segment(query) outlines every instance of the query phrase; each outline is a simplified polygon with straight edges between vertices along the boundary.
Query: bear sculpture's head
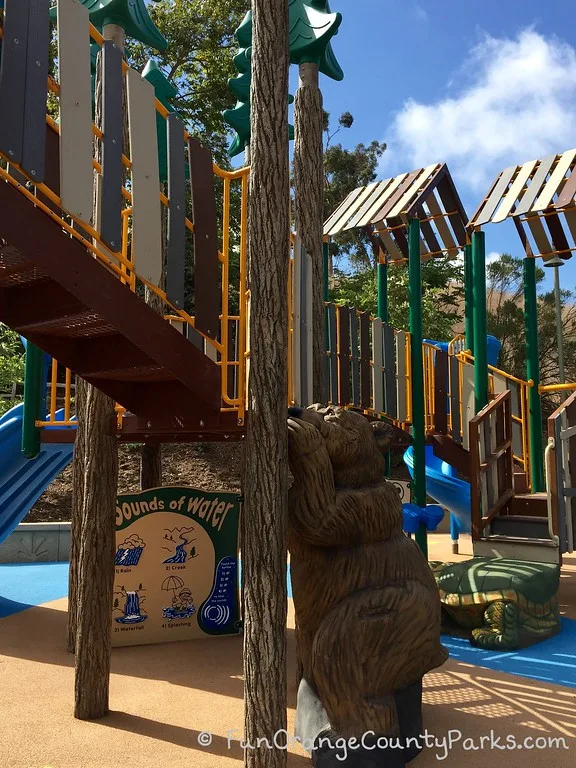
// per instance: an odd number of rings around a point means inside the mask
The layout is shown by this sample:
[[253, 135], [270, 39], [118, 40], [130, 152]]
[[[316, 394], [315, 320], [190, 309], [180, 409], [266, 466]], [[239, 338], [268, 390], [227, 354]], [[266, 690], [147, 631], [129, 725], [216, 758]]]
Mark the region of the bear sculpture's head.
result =
[[318, 404], [305, 408], [289, 408], [289, 448], [291, 465], [296, 469], [301, 462], [312, 460], [312, 455], [323, 443], [330, 459], [336, 488], [354, 488], [381, 482], [385, 472], [385, 455], [391, 446], [398, 444], [398, 431], [384, 421], [370, 421], [363, 415], [355, 411], [338, 407], [328, 407]]

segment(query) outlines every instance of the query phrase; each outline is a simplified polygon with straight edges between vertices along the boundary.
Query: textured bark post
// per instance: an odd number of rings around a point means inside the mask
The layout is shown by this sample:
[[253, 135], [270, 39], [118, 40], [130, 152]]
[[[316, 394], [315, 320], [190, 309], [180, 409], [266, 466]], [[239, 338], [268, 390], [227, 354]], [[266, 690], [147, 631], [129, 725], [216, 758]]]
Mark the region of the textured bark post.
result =
[[[68, 595], [68, 624], [67, 651], [74, 654], [76, 644], [78, 561], [80, 549], [81, 527], [81, 512], [84, 493], [84, 482], [85, 430], [82, 420], [77, 430], [73, 462], [73, 482], [71, 520], [71, 534]], [[85, 405], [86, 382], [77, 376], [75, 390], [75, 405], [77, 414], [83, 414]]]
[[79, 511], [81, 516], [81, 535], [78, 562], [76, 621], [76, 663], [74, 716], [79, 719], [93, 719], [103, 717], [109, 711], [109, 687], [111, 644], [111, 631], [110, 627], [114, 578], [115, 532], [115, 515], [118, 469], [116, 437], [109, 432], [114, 416], [114, 402], [91, 385], [87, 385], [82, 420], [84, 435], [84, 462], [83, 494]]
[[313, 402], [322, 402], [326, 399], [324, 382], [326, 357], [323, 252], [323, 210], [324, 198], [323, 131], [323, 102], [319, 84], [319, 65], [303, 62], [299, 67], [300, 83], [295, 95], [294, 112], [295, 143], [294, 148], [295, 229], [312, 261], [313, 371]]
[[287, 763], [287, 750], [257, 746], [257, 739], [267, 739], [273, 745], [274, 735], [286, 727], [286, 686], [287, 544], [287, 356], [288, 324], [287, 291], [290, 228], [289, 217], [288, 105], [288, 0], [253, 0], [253, 42], [251, 98], [252, 109], [249, 237], [251, 276], [249, 417], [246, 452], [243, 558], [245, 614], [244, 645], [245, 699], [245, 739], [256, 748], [245, 751], [245, 766], [252, 768], [279, 768]]
[[[74, 716], [79, 719], [94, 719], [104, 717], [109, 710], [109, 687], [111, 644], [110, 621], [114, 579], [115, 532], [115, 514], [118, 474], [117, 440], [110, 430], [115, 418], [115, 402], [87, 382], [82, 382], [80, 389], [81, 395], [77, 412], [78, 423], [74, 462], [74, 478], [75, 486], [73, 518], [76, 525], [76, 540], [72, 545], [75, 564], [71, 570], [72, 602], [69, 608], [69, 647], [74, 642], [75, 655], [75, 693]], [[124, 33], [113, 24], [104, 28], [104, 37], [124, 49]], [[96, 93], [96, 123], [100, 125], [102, 80], [100, 63], [97, 70]]]

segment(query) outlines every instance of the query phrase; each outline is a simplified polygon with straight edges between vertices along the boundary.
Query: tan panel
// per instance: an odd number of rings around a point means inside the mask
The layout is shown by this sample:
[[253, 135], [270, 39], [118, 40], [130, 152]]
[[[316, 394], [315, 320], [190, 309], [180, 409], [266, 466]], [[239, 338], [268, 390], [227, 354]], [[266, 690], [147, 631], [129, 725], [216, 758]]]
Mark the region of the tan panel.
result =
[[370, 222], [376, 224], [381, 223], [379, 220], [374, 218], [383, 207], [386, 202], [406, 178], [410, 174], [405, 173], [394, 178], [391, 183], [386, 189], [385, 192], [379, 200], [376, 206], [376, 202], [373, 209], [371, 212]]
[[133, 207], [132, 220], [132, 258], [136, 273], [155, 285], [159, 285], [162, 273], [162, 242], [160, 188], [155, 101], [153, 86], [142, 78], [135, 70], [129, 69], [126, 78], [130, 142]]
[[331, 227], [334, 222], [339, 218], [342, 213], [347, 207], [349, 203], [359, 192], [364, 187], [360, 187], [350, 192], [346, 198], [340, 204], [327, 220], [324, 224], [324, 234], [328, 234]]
[[86, 223], [92, 223], [93, 192], [94, 178], [93, 168], [92, 111], [89, 23], [89, 11], [76, 0], [58, 0], [58, 58], [60, 93], [59, 99], [60, 115], [60, 194], [62, 207]]
[[521, 166], [515, 180], [510, 188], [503, 198], [502, 203], [496, 214], [492, 217], [492, 222], [496, 223], [504, 221], [512, 209], [516, 202], [538, 161], [532, 160]]
[[549, 206], [554, 195], [564, 180], [566, 174], [573, 162], [576, 155], [576, 149], [572, 149], [562, 154], [559, 159], [557, 164], [548, 181], [545, 185], [542, 191], [532, 206], [532, 211], [536, 211], [543, 210]]
[[382, 207], [382, 203], [388, 198], [388, 190], [391, 185], [395, 183], [396, 179], [387, 179], [380, 183], [379, 187], [373, 199], [369, 201], [359, 214], [357, 221], [356, 226], [365, 226], [370, 223], [375, 213]]
[[428, 179], [433, 172], [438, 168], [438, 164], [433, 164], [424, 169], [394, 207], [387, 216], [387, 218], [393, 218], [399, 216], [410, 201], [417, 193], [420, 188]]
[[405, 355], [407, 333], [399, 330], [396, 334], [396, 359], [397, 381], [397, 396], [398, 420], [403, 422], [408, 420], [407, 397], [406, 398], [407, 386], [406, 353]]
[[342, 230], [346, 230], [353, 227], [353, 219], [361, 208], [370, 198], [378, 185], [378, 182], [366, 186], [358, 197], [357, 197], [349, 208], [347, 214], [346, 223], [342, 226]]
[[370, 185], [371, 189], [371, 194], [365, 199], [355, 215], [349, 222], [347, 228], [351, 228], [361, 226], [367, 210], [368, 212], [382, 193], [387, 185], [390, 183], [391, 179], [387, 179], [387, 180]]
[[343, 205], [338, 208], [329, 227], [325, 227], [325, 234], [332, 235], [338, 233], [349, 218], [349, 209], [357, 198], [361, 195], [365, 188], [366, 187], [359, 187], [349, 195], [345, 206]]
[[567, 225], [573, 238], [576, 244], [576, 211], [572, 210], [568, 210], [563, 212], [564, 214]]
[[539, 251], [534, 255], [547, 254], [554, 250], [549, 240], [546, 232], [539, 217], [534, 215], [527, 218], [526, 221], [531, 231]]
[[431, 193], [428, 197], [425, 203], [433, 217], [440, 217], [434, 219], [434, 223], [443, 242], [444, 247], [448, 250], [448, 255], [453, 255], [458, 253], [459, 249], [444, 217], [442, 211], [434, 193]]
[[494, 391], [495, 395], [499, 395], [507, 391], [507, 382], [506, 378], [499, 374], [495, 373], [491, 374], [494, 384]]
[[382, 229], [379, 234], [383, 244], [390, 258], [393, 260], [403, 259], [404, 257], [402, 253], [389, 233]]

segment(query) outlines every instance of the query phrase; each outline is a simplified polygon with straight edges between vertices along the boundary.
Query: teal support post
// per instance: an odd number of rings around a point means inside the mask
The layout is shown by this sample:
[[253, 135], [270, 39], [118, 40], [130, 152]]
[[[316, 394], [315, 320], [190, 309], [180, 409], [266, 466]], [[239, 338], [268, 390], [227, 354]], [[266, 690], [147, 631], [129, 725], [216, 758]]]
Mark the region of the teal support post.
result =
[[[420, 244], [420, 219], [409, 219], [409, 295], [411, 346], [411, 388], [412, 410], [412, 431], [414, 454], [414, 466], [413, 499], [415, 504], [422, 508], [426, 507], [425, 438], [425, 407], [424, 384], [422, 299], [422, 286]], [[416, 534], [416, 542], [427, 559], [428, 553], [426, 526], [421, 524]]]
[[541, 399], [539, 394], [540, 374], [538, 340], [538, 326], [536, 276], [536, 263], [534, 258], [528, 256], [524, 261], [525, 332], [526, 348], [526, 378], [534, 384], [528, 389], [529, 433], [531, 482], [533, 492], [540, 492], [545, 490], [545, 484], [543, 468], [542, 417]]
[[43, 376], [44, 368], [43, 364], [44, 352], [28, 341], [26, 348], [25, 377], [24, 386], [24, 401], [22, 431], [22, 453], [29, 459], [35, 458], [40, 453], [40, 432], [35, 423], [39, 418], [43, 395]]
[[388, 265], [386, 261], [377, 263], [377, 315], [382, 321], [387, 323], [389, 318], [388, 299]]
[[473, 275], [472, 244], [467, 244], [464, 249], [464, 276], [465, 298], [465, 340], [467, 349], [474, 355], [474, 280]]
[[488, 373], [487, 350], [487, 324], [486, 291], [485, 237], [483, 231], [475, 231], [472, 236], [473, 289], [474, 301], [473, 323], [474, 327], [474, 373], [475, 395], [475, 409], [478, 414], [488, 403]]

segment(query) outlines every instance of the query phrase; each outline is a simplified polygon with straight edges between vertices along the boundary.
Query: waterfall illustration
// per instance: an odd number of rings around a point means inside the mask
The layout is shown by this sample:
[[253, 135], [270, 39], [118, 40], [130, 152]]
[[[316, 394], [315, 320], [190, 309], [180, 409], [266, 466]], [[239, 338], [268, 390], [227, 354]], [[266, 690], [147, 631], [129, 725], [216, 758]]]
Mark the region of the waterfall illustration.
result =
[[140, 623], [144, 621], [148, 618], [147, 614], [143, 613], [140, 605], [141, 601], [138, 591], [125, 591], [124, 589], [125, 601], [123, 616], [115, 617], [116, 622], [124, 624], [131, 624]]

